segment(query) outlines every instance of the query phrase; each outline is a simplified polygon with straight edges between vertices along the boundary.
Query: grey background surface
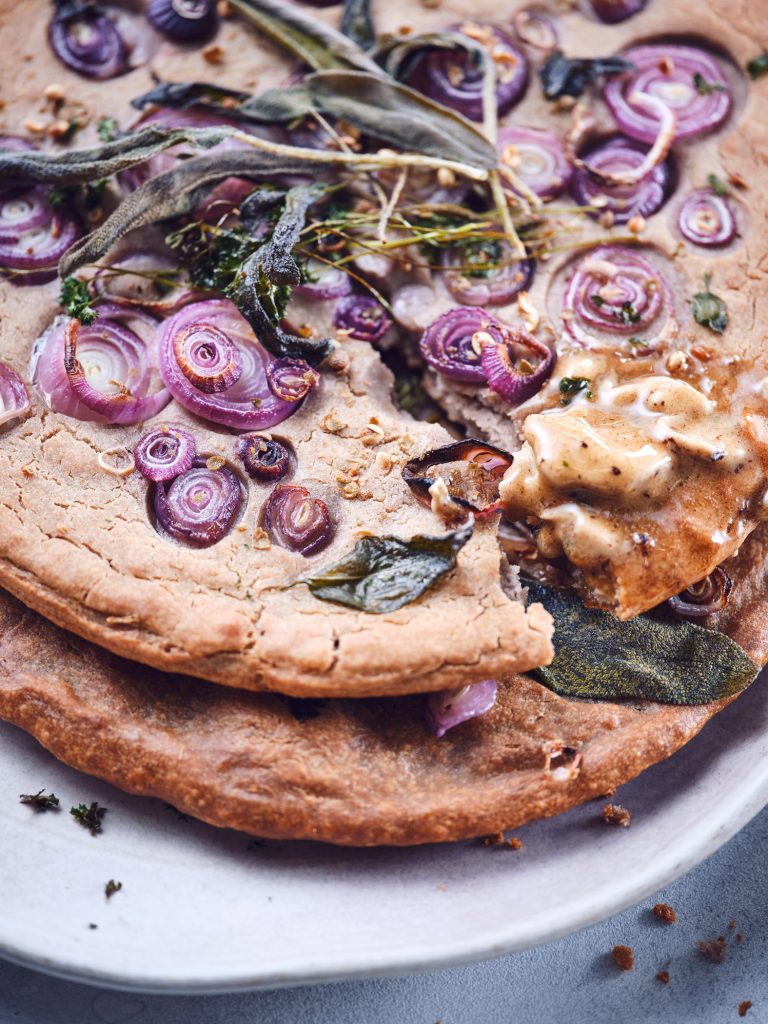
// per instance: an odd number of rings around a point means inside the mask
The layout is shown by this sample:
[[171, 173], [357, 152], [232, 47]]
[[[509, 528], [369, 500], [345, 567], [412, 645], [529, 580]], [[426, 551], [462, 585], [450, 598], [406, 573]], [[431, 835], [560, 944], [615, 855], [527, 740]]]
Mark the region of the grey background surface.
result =
[[[124, 994], [51, 978], [0, 960], [0, 1024], [251, 1024], [476, 1024], [583, 1024], [648, 1024], [667, 1020], [676, 1024], [723, 1024], [740, 1020], [738, 1007], [745, 999], [754, 1002], [743, 1019], [749, 1024], [768, 1023], [768, 808], [707, 862], [656, 896], [674, 907], [679, 917], [675, 925], [661, 925], [652, 915], [653, 898], [595, 927], [540, 948], [484, 963], [404, 978], [390, 978], [280, 991], [218, 996], [179, 997]], [[716, 965], [702, 958], [695, 941], [727, 936], [727, 952], [725, 962]], [[634, 947], [635, 969], [620, 973], [608, 958], [612, 945], [621, 943]], [[670, 983], [663, 986], [654, 976], [668, 964]]]

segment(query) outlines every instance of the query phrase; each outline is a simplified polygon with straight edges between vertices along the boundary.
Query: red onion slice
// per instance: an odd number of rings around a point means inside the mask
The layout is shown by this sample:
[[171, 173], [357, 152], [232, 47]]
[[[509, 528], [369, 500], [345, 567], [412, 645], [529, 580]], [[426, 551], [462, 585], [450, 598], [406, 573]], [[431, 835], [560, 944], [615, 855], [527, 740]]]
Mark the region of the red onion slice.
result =
[[501, 239], [493, 239], [443, 251], [441, 255], [444, 279], [449, 291], [456, 301], [468, 306], [506, 305], [520, 292], [528, 288], [534, 273], [534, 261], [527, 259], [521, 260], [516, 258], [509, 243]]
[[[139, 335], [121, 322], [135, 317], [137, 313], [106, 305], [98, 307], [99, 317], [93, 325], [80, 327], [76, 333], [74, 357], [71, 361], [71, 377], [65, 368], [67, 333], [78, 323], [60, 315], [35, 343], [32, 354], [31, 375], [47, 406], [55, 412], [85, 421], [128, 424], [147, 419], [159, 412], [171, 399], [165, 387], [151, 394], [153, 353]], [[156, 328], [156, 321], [144, 314], [140, 315]]]
[[126, 253], [106, 267], [99, 269], [90, 282], [90, 287], [96, 295], [115, 304], [143, 308], [160, 314], [173, 313], [187, 303], [203, 298], [204, 293], [192, 287], [182, 279], [179, 283], [174, 284], [180, 276], [176, 260], [161, 254], [140, 250]]
[[239, 514], [243, 501], [243, 490], [237, 474], [226, 465], [213, 469], [209, 468], [205, 459], [194, 459], [193, 467], [170, 482], [159, 482], [153, 486], [153, 505], [158, 524], [164, 532], [174, 539], [201, 547], [207, 547], [221, 540], [229, 530]]
[[313, 388], [317, 386], [320, 380], [319, 374], [304, 360], [295, 358], [280, 358], [269, 364], [266, 371], [268, 384], [273, 394], [278, 398], [288, 402], [301, 402]]
[[0, 272], [16, 284], [34, 284], [53, 279], [56, 275], [59, 259], [82, 234], [82, 229], [76, 215], [54, 209], [48, 201], [50, 190], [42, 187], [12, 186], [0, 190]]
[[462, 382], [482, 385], [487, 382], [482, 365], [481, 346], [473, 340], [478, 332], [485, 332], [500, 342], [504, 336], [504, 329], [501, 323], [491, 315], [476, 307], [459, 307], [447, 311], [439, 316], [427, 327], [420, 341], [420, 352], [425, 361], [431, 368], [447, 378]]
[[190, 383], [198, 390], [209, 394], [225, 391], [238, 381], [242, 373], [242, 358], [235, 344], [221, 331], [212, 325], [200, 322], [194, 322], [176, 332], [173, 338], [173, 356], [181, 371]]
[[547, 53], [557, 48], [559, 41], [559, 34], [555, 22], [546, 14], [536, 10], [523, 9], [518, 11], [513, 15], [512, 22], [517, 38], [526, 45], [534, 49]]
[[[212, 300], [190, 304], [183, 308], [161, 326], [159, 365], [162, 378], [173, 396], [185, 408], [204, 419], [240, 430], [266, 429], [284, 420], [296, 410], [299, 403], [282, 401], [271, 392], [267, 377], [267, 368], [274, 360], [259, 343], [250, 327], [232, 302], [225, 300]], [[195, 387], [185, 375], [175, 355], [175, 339], [194, 325], [206, 325], [220, 331], [237, 350], [242, 368], [238, 381], [221, 393], [207, 393]]]
[[0, 362], [0, 426], [24, 415], [30, 407], [30, 403], [26, 388], [20, 376], [6, 364]]
[[725, 607], [729, 599], [732, 588], [732, 580], [726, 571], [718, 567], [711, 574], [678, 595], [671, 597], [668, 601], [668, 605], [677, 615], [687, 618], [702, 618], [720, 611]]
[[349, 332], [351, 338], [372, 343], [380, 340], [391, 326], [391, 321], [381, 304], [371, 294], [353, 294], [341, 299], [336, 307], [333, 323], [337, 329]]
[[192, 468], [196, 453], [196, 443], [194, 437], [184, 429], [171, 425], [163, 425], [143, 435], [133, 449], [136, 467], [144, 477], [154, 482], [171, 480]]
[[[556, 357], [548, 346], [523, 329], [510, 327], [505, 325], [501, 341], [485, 331], [475, 336], [481, 346], [482, 367], [486, 377], [488, 387], [511, 404], [518, 405], [537, 393], [551, 374]], [[530, 363], [525, 353], [531, 353], [538, 357], [538, 363]]]
[[341, 298], [350, 294], [353, 290], [352, 279], [346, 271], [335, 264], [308, 259], [304, 267], [304, 274], [307, 279], [294, 290], [295, 294], [308, 296], [320, 299], [332, 299]]
[[[483, 120], [483, 68], [477, 64], [468, 50], [457, 49], [433, 49], [426, 51], [409, 77], [408, 84], [430, 98], [455, 110], [472, 120], [479, 121]], [[498, 113], [502, 115], [512, 108], [523, 95], [528, 82], [528, 71], [525, 56], [506, 33], [490, 25], [466, 22], [451, 29], [473, 39], [485, 47], [496, 65], [496, 94]]]
[[595, 16], [605, 23], [614, 24], [622, 22], [639, 13], [647, 6], [648, 0], [591, 0], [591, 5]]
[[624, 224], [636, 216], [648, 217], [659, 210], [666, 201], [674, 187], [675, 177], [670, 160], [665, 160], [658, 164], [636, 184], [622, 185], [607, 185], [596, 179], [603, 176], [620, 175], [627, 171], [633, 171], [642, 166], [648, 151], [639, 143], [619, 136], [600, 143], [586, 153], [583, 159], [584, 166], [575, 170], [571, 187], [575, 199], [582, 205], [595, 205], [600, 212], [609, 211], [613, 214], [615, 223]]
[[48, 27], [48, 39], [53, 52], [67, 67], [86, 77], [101, 80], [109, 79], [126, 73], [129, 69], [129, 49], [115, 18], [95, 4], [84, 3], [79, 0], [55, 3], [55, 10]]
[[[604, 98], [622, 131], [629, 136], [647, 143], [653, 143], [659, 135], [661, 120], [658, 114], [638, 101], [638, 95], [646, 95], [661, 101], [676, 115], [675, 139], [688, 138], [714, 129], [724, 121], [731, 109], [731, 98], [727, 81], [715, 59], [702, 49], [679, 45], [644, 45], [630, 48], [622, 55], [635, 66], [636, 70], [625, 75], [609, 78], [604, 85]], [[708, 92], [697, 86], [704, 82]]]
[[572, 273], [565, 295], [565, 328], [577, 342], [587, 347], [597, 344], [601, 333], [642, 337], [646, 347], [650, 348], [662, 338], [672, 313], [672, 298], [668, 287], [659, 271], [636, 250], [619, 246], [602, 246], [592, 251], [583, 258]]
[[442, 691], [428, 695], [426, 703], [426, 716], [428, 724], [438, 739], [443, 737], [447, 731], [463, 723], [486, 713], [494, 706], [497, 698], [497, 680], [491, 679], [453, 689]]
[[200, 43], [206, 41], [215, 33], [218, 26], [217, 0], [148, 0], [146, 7], [146, 17], [156, 30], [175, 42], [184, 43]]
[[274, 542], [287, 549], [308, 556], [326, 548], [333, 536], [333, 526], [329, 508], [323, 500], [312, 496], [306, 487], [295, 485], [283, 484], [276, 487], [270, 496], [264, 508], [264, 520], [271, 538]]
[[514, 126], [499, 129], [497, 147], [501, 162], [502, 178], [505, 165], [534, 192], [543, 199], [551, 199], [558, 195], [567, 187], [572, 171], [565, 155], [562, 139], [550, 131]]
[[291, 467], [291, 455], [287, 447], [274, 439], [268, 439], [257, 434], [251, 433], [239, 437], [235, 444], [235, 452], [242, 462], [247, 473], [252, 479], [262, 482], [275, 482], [283, 478]]
[[719, 196], [708, 188], [692, 192], [685, 200], [678, 215], [678, 226], [681, 233], [686, 240], [703, 247], [719, 247], [727, 245], [734, 239], [737, 229], [736, 220], [732, 209], [726, 198]]

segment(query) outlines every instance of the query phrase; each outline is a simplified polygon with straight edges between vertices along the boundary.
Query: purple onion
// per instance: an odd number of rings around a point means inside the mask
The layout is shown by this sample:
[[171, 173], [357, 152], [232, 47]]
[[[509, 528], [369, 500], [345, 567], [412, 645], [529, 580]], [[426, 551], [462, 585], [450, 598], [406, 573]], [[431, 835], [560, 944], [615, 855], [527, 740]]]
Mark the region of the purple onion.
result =
[[[152, 392], [153, 359], [145, 341], [119, 320], [137, 315], [109, 305], [97, 306], [99, 317], [93, 325], [78, 327], [78, 321], [59, 316], [33, 346], [31, 374], [46, 404], [54, 412], [85, 421], [127, 425], [148, 419], [157, 414], [171, 399], [170, 393], [164, 388]], [[156, 322], [148, 316], [149, 323], [156, 327]]]
[[604, 98], [621, 130], [627, 135], [646, 143], [653, 143], [659, 134], [661, 120], [646, 105], [637, 103], [633, 98], [634, 94], [647, 94], [661, 101], [674, 112], [676, 119], [675, 139], [684, 139], [712, 130], [724, 121], [731, 109], [731, 98], [727, 81], [714, 58], [701, 49], [685, 45], [636, 45], [622, 54], [636, 69], [624, 75], [607, 78], [604, 88]]
[[347, 331], [352, 338], [373, 343], [381, 339], [392, 324], [382, 305], [371, 294], [353, 294], [341, 299], [337, 305], [334, 315], [334, 325], [337, 329]]
[[341, 298], [352, 293], [352, 279], [346, 271], [336, 264], [310, 259], [306, 263], [304, 269], [308, 279], [294, 289], [294, 293], [319, 299], [332, 299]]
[[196, 458], [191, 469], [169, 481], [154, 484], [153, 503], [158, 525], [172, 538], [201, 547], [207, 547], [221, 540], [229, 530], [239, 514], [243, 501], [243, 490], [237, 474], [226, 465], [212, 470], [204, 458]]
[[171, 480], [192, 468], [196, 453], [196, 445], [194, 437], [187, 431], [176, 426], [164, 424], [143, 435], [133, 449], [136, 466], [143, 476], [153, 482]]
[[534, 261], [527, 259], [516, 259], [509, 243], [500, 239], [486, 241], [468, 244], [462, 247], [444, 250], [441, 255], [441, 263], [444, 269], [443, 275], [449, 291], [456, 301], [469, 306], [506, 305], [520, 292], [528, 288], [534, 274]]
[[320, 379], [319, 375], [305, 360], [285, 357], [277, 359], [268, 365], [266, 372], [268, 385], [275, 396], [283, 401], [292, 402], [301, 402], [312, 389], [318, 385]]
[[564, 305], [569, 314], [565, 321], [566, 329], [576, 341], [588, 348], [604, 331], [612, 335], [641, 336], [647, 348], [651, 348], [666, 326], [672, 310], [672, 299], [668, 286], [657, 269], [636, 250], [619, 246], [603, 246], [589, 252], [575, 268], [567, 287]]
[[552, 18], [543, 13], [536, 10], [523, 9], [516, 12], [512, 19], [512, 23], [518, 39], [526, 45], [546, 53], [556, 49], [559, 43], [559, 34], [555, 23]]
[[461, 687], [437, 692], [429, 695], [426, 702], [426, 713], [427, 723], [438, 739], [444, 736], [447, 731], [463, 723], [486, 713], [494, 706], [497, 696], [497, 680], [491, 679]]
[[271, 539], [284, 548], [308, 556], [321, 550], [329, 544], [333, 536], [333, 526], [328, 506], [323, 500], [312, 496], [306, 487], [282, 483], [274, 489], [264, 508], [264, 520]]
[[729, 599], [732, 588], [732, 580], [726, 571], [718, 566], [711, 574], [679, 594], [670, 598], [667, 602], [669, 606], [677, 615], [687, 618], [701, 618], [721, 611], [726, 605]]
[[534, 192], [543, 199], [550, 199], [560, 194], [567, 186], [571, 177], [572, 169], [565, 155], [562, 139], [550, 131], [514, 126], [499, 129], [497, 147], [501, 162], [502, 176], [505, 165]]
[[26, 388], [20, 376], [6, 364], [0, 362], [0, 426], [24, 415], [30, 407], [30, 403]]
[[74, 214], [60, 211], [51, 206], [49, 200], [50, 190], [40, 186], [27, 187], [12, 185], [0, 189], [0, 272], [16, 284], [38, 284], [56, 277], [58, 261], [82, 233], [81, 225]]
[[240, 351], [229, 337], [213, 325], [203, 322], [194, 322], [175, 333], [173, 339], [173, 356], [180, 370], [194, 388], [208, 394], [226, 391], [240, 379], [243, 367]]
[[70, 69], [86, 77], [101, 80], [109, 79], [126, 73], [130, 68], [128, 47], [115, 20], [102, 8], [95, 4], [84, 3], [79, 0], [56, 0], [54, 13], [48, 26], [48, 39], [53, 52]]
[[[596, 199], [607, 201], [599, 204], [599, 212], [607, 210], [614, 214], [614, 223], [623, 224], [636, 216], [648, 217], [659, 210], [668, 198], [674, 186], [674, 175], [670, 160], [666, 159], [654, 167], [651, 172], [636, 184], [619, 186], [599, 183], [585, 168], [577, 168], [574, 173], [571, 188], [576, 201], [585, 206], [593, 204]], [[586, 165], [599, 174], [611, 175], [635, 169], [641, 166], [648, 152], [641, 144], [622, 137], [616, 137], [593, 146], [583, 158]]]
[[[240, 430], [268, 429], [297, 411], [298, 403], [281, 401], [271, 392], [267, 377], [267, 369], [273, 359], [260, 345], [250, 327], [232, 302], [225, 300], [210, 300], [186, 306], [165, 322], [161, 327], [159, 365], [160, 373], [171, 394], [185, 408], [204, 419]], [[176, 357], [176, 339], [194, 326], [199, 329], [202, 325], [212, 328], [224, 335], [237, 351], [242, 365], [238, 381], [220, 393], [207, 393], [194, 386], [185, 374]]]
[[[237, 212], [242, 202], [254, 189], [254, 183], [246, 179], [233, 176], [225, 179], [217, 184], [208, 194], [194, 212], [194, 219], [211, 224], [220, 224], [233, 214]], [[271, 226], [265, 216], [263, 230], [265, 235]], [[255, 230], [250, 233], [256, 235]]]
[[3, 134], [0, 134], [0, 150], [4, 149], [28, 151], [33, 151], [37, 148], [33, 143], [19, 136]]
[[216, 0], [148, 0], [146, 7], [146, 16], [156, 30], [175, 42], [184, 43], [199, 43], [210, 39], [218, 28], [218, 18]]
[[720, 196], [708, 189], [693, 191], [685, 200], [678, 215], [678, 228], [685, 239], [701, 247], [720, 247], [728, 244], [734, 239], [737, 229], [736, 220], [732, 209], [726, 198]]
[[[556, 357], [549, 347], [522, 328], [505, 327], [503, 341], [486, 332], [480, 334], [482, 366], [489, 388], [513, 405], [519, 405], [538, 392], [551, 374]], [[538, 361], [533, 363], [526, 357], [532, 353]]]
[[241, 460], [247, 473], [251, 478], [261, 482], [275, 482], [283, 478], [291, 467], [291, 454], [285, 445], [273, 439], [268, 439], [254, 433], [239, 436], [235, 444], [235, 453]]
[[459, 307], [447, 311], [435, 319], [424, 332], [419, 345], [421, 354], [427, 364], [444, 377], [461, 382], [484, 385], [487, 377], [482, 367], [481, 348], [473, 339], [478, 332], [484, 332], [502, 343], [504, 336], [504, 328], [493, 316], [475, 307]]
[[[483, 120], [483, 69], [468, 50], [458, 47], [454, 49], [430, 49], [425, 52], [409, 77], [408, 83], [428, 97], [457, 111], [472, 120], [479, 121]], [[506, 113], [520, 100], [526, 88], [528, 79], [527, 63], [524, 55], [507, 34], [490, 25], [481, 25], [468, 22], [452, 28], [458, 33], [470, 37], [484, 46], [496, 65], [496, 97], [499, 116]]]
[[182, 282], [173, 287], [159, 287], [158, 279], [173, 280], [179, 276], [177, 262], [168, 256], [141, 249], [126, 253], [111, 263], [109, 267], [100, 268], [90, 281], [90, 288], [101, 298], [126, 307], [138, 307], [162, 314], [175, 312], [185, 304], [203, 298], [203, 293]]
[[591, 0], [591, 6], [596, 17], [605, 23], [614, 24], [622, 22], [639, 13], [647, 6], [648, 0]]

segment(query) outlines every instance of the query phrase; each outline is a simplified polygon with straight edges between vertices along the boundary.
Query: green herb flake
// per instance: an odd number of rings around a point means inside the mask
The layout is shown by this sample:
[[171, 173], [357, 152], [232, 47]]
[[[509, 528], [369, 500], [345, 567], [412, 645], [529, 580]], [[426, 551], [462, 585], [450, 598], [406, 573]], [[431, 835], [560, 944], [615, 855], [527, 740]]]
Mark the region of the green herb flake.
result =
[[18, 797], [21, 803], [31, 807], [38, 813], [43, 813], [47, 811], [58, 811], [60, 808], [60, 800], [52, 793], [47, 793], [42, 789], [34, 794], [23, 794]]
[[618, 319], [620, 319], [622, 323], [629, 325], [633, 325], [637, 323], [641, 320], [641, 315], [633, 306], [630, 302], [624, 302], [618, 310], [616, 314]]
[[718, 334], [722, 334], [728, 325], [729, 319], [727, 309], [724, 301], [709, 290], [711, 275], [705, 275], [704, 286], [706, 290], [695, 294], [691, 303], [692, 314], [697, 323]]
[[70, 808], [70, 813], [77, 823], [89, 831], [93, 837], [103, 832], [103, 821], [108, 809], [100, 806], [95, 800], [90, 805], [80, 804], [76, 807]]
[[746, 69], [751, 79], [755, 80], [767, 74], [768, 74], [768, 50], [764, 50], [761, 54], [747, 62]]
[[471, 515], [465, 524], [444, 536], [416, 536], [407, 540], [391, 536], [368, 536], [358, 541], [353, 550], [336, 562], [323, 568], [315, 575], [301, 578], [298, 582], [306, 584], [315, 597], [370, 613], [381, 614], [392, 612], [414, 601], [456, 567], [458, 553], [472, 536], [474, 521]]
[[122, 890], [123, 886], [122, 882], [111, 879], [105, 884], [105, 896], [108, 900], [116, 893]]
[[536, 677], [547, 687], [562, 696], [596, 700], [645, 699], [678, 705], [697, 705], [730, 697], [747, 687], [760, 671], [742, 649], [724, 634], [684, 621], [661, 617], [658, 613], [642, 615], [625, 622], [608, 613], [585, 608], [573, 592], [551, 588], [541, 583], [526, 581], [530, 600], [542, 603], [553, 617], [555, 657], [550, 665], [535, 670]]
[[726, 87], [721, 84], [715, 83], [710, 83], [698, 72], [693, 73], [693, 81], [699, 95], [708, 95], [714, 92], [727, 92]]
[[584, 377], [562, 377], [558, 385], [561, 396], [560, 404], [564, 406], [569, 405], [573, 398], [582, 391], [585, 395], [588, 400], [592, 400], [594, 396], [591, 390], [591, 379]]
[[91, 299], [85, 282], [73, 277], [67, 277], [62, 282], [59, 300], [61, 305], [69, 316], [76, 318], [85, 326], [91, 325], [98, 315], [91, 305]]
[[721, 197], [727, 196], [729, 191], [728, 187], [724, 181], [713, 173], [708, 175], [707, 182], [715, 194]]
[[118, 123], [114, 117], [104, 116], [99, 119], [97, 126], [97, 133], [100, 139], [106, 142], [112, 141], [116, 138], [118, 130]]
[[600, 309], [605, 305], [605, 300], [598, 294], [592, 294], [589, 298], [593, 305]]

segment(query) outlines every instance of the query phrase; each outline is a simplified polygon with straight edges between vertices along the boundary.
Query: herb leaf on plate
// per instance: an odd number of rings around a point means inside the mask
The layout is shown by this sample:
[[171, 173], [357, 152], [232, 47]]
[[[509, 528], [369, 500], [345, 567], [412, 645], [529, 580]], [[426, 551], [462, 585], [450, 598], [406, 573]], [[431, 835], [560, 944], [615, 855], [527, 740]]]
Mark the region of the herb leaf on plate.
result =
[[54, 793], [47, 793], [42, 789], [35, 794], [22, 794], [18, 797], [21, 803], [31, 807], [38, 813], [43, 813], [50, 810], [57, 811], [60, 809], [60, 802]]
[[364, 50], [368, 50], [372, 48], [377, 40], [370, 5], [370, 0], [344, 0], [344, 4], [340, 26], [342, 33], [348, 37]]
[[609, 613], [585, 608], [576, 594], [525, 580], [529, 590], [529, 599], [543, 604], [553, 617], [555, 657], [550, 665], [535, 670], [534, 675], [546, 686], [562, 696], [599, 700], [644, 699], [679, 705], [702, 704], [732, 696], [747, 687], [760, 670], [739, 646], [724, 634], [684, 621], [646, 614], [623, 622]]
[[77, 823], [89, 831], [93, 837], [103, 832], [103, 819], [107, 813], [108, 809], [99, 805], [95, 800], [90, 805], [80, 804], [70, 809], [70, 813]]
[[724, 301], [709, 290], [711, 275], [706, 275], [704, 281], [705, 290], [695, 294], [691, 303], [691, 307], [694, 318], [698, 324], [706, 327], [715, 333], [722, 334], [728, 325], [729, 319], [726, 305]]

